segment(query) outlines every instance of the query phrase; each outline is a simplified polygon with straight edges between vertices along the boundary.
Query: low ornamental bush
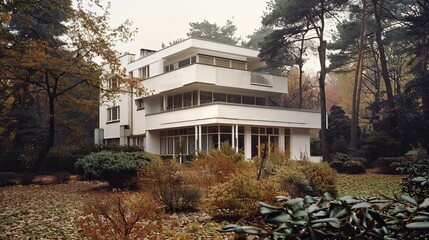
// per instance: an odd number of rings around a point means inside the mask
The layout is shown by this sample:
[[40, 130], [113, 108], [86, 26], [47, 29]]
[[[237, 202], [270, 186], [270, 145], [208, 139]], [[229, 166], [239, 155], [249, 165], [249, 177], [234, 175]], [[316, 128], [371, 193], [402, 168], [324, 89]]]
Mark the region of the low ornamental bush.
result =
[[112, 188], [120, 188], [129, 187], [135, 180], [139, 168], [148, 164], [151, 160], [151, 155], [141, 152], [120, 152], [100, 151], [102, 152], [91, 153], [83, 157], [78, 159], [74, 166], [78, 172], [84, 175], [84, 177], [91, 179], [107, 180]]
[[279, 183], [280, 189], [285, 192], [290, 196], [296, 197], [303, 196], [314, 193], [313, 189], [310, 184], [310, 182], [305, 175], [299, 168], [290, 166], [286, 166], [276, 171], [276, 175], [272, 177], [274, 181]]
[[333, 159], [333, 161], [338, 161], [343, 162], [343, 163], [348, 161], [351, 160], [350, 156], [346, 155], [348, 154], [340, 153], [336, 153]]
[[202, 194], [200, 188], [192, 183], [187, 181], [185, 167], [185, 166], [172, 160], [155, 160], [146, 167], [140, 169], [139, 173], [140, 183], [143, 183], [143, 189], [150, 193], [159, 201], [164, 204], [166, 211], [170, 212], [191, 211], [196, 210], [200, 201]]
[[335, 160], [329, 163], [329, 165], [330, 167], [340, 173], [342, 172], [342, 167], [343, 169], [344, 162]]
[[152, 196], [145, 194], [136, 194], [121, 192], [113, 192], [112, 194], [100, 196], [92, 200], [85, 204], [83, 214], [77, 219], [76, 224], [79, 228], [82, 239], [143, 239], [149, 235], [158, 235], [162, 229], [162, 223], [163, 215], [162, 206]]
[[257, 180], [255, 173], [250, 171], [248, 172], [243, 172], [231, 177], [227, 182], [218, 185], [210, 189], [204, 202], [204, 206], [208, 213], [216, 219], [221, 220], [248, 220], [254, 218], [258, 215], [258, 210], [257, 201], [264, 199], [264, 201], [271, 201], [276, 196], [283, 193], [277, 189], [279, 189], [277, 183], [271, 179]]
[[337, 196], [336, 183], [336, 172], [326, 163], [316, 163], [300, 161], [296, 163], [300, 165], [301, 170], [309, 181], [315, 195], [320, 195], [327, 192], [333, 196]]
[[379, 157], [375, 163], [376, 168], [378, 173], [385, 174], [399, 174], [401, 173], [398, 169], [402, 167], [406, 167], [406, 166], [411, 164], [413, 162], [408, 159], [409, 158], [403, 157]]
[[361, 174], [366, 172], [364, 171], [366, 171], [363, 163], [359, 161], [355, 160], [351, 160], [346, 162], [342, 165], [341, 171], [342, 173], [353, 174]]
[[260, 202], [260, 212], [264, 217], [263, 228], [250, 226], [242, 226], [234, 224], [227, 225], [219, 229], [220, 232], [234, 232], [240, 236], [247, 235], [255, 235], [262, 239], [349, 239], [354, 236], [360, 239], [427, 239], [429, 235], [429, 217], [427, 213], [429, 209], [429, 197], [419, 204], [416, 199], [404, 195], [397, 199], [368, 199], [346, 196], [337, 200], [325, 193], [322, 197], [315, 197], [307, 196], [303, 198], [276, 197], [276, 202], [281, 203], [281, 206]]

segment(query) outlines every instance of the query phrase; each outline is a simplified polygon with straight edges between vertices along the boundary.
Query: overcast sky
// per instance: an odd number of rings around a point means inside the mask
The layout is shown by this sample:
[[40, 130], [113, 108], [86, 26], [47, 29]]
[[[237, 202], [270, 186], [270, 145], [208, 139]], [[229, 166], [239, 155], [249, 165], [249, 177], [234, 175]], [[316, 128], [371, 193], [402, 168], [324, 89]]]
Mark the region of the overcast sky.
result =
[[237, 28], [236, 35], [244, 38], [252, 33], [261, 26], [261, 18], [266, 8], [266, 4], [267, 0], [111, 0], [111, 24], [117, 25], [127, 19], [132, 20], [134, 28], [138, 28], [138, 33], [134, 36], [135, 41], [124, 44], [118, 44], [117, 51], [124, 52], [137, 53], [140, 48], [159, 50], [163, 42], [167, 44], [179, 38], [187, 38], [186, 34], [189, 30], [189, 22], [199, 22], [206, 20], [221, 26], [225, 25], [228, 19], [232, 19]]

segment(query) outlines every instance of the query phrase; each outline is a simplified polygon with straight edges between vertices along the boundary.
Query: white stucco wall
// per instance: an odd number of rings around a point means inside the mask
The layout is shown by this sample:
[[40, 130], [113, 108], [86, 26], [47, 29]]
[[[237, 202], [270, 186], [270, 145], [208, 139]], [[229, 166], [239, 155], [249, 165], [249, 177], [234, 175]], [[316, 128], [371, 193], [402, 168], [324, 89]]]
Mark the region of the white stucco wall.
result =
[[294, 128], [292, 129], [291, 130], [291, 159], [296, 160], [302, 160], [304, 156], [308, 157], [309, 159], [310, 155], [310, 137], [309, 130], [311, 129]]

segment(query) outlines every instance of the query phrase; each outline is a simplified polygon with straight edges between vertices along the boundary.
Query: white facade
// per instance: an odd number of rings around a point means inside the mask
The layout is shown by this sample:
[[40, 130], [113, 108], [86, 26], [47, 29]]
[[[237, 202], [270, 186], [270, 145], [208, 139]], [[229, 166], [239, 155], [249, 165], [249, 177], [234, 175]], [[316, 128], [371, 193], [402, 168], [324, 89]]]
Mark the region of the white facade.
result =
[[100, 105], [100, 128], [96, 133], [98, 143], [111, 144], [128, 144], [141, 145], [147, 152], [175, 157], [195, 155], [196, 151], [206, 151], [219, 147], [220, 143], [226, 141], [235, 149], [244, 153], [246, 160], [261, 153], [259, 145], [266, 146], [269, 151], [281, 150], [290, 153], [291, 159], [315, 159], [310, 156], [310, 129], [320, 129], [320, 113], [271, 107], [269, 97], [288, 92], [287, 78], [258, 72], [256, 71], [265, 65], [257, 57], [259, 52], [255, 50], [198, 39], [191, 38], [157, 52], [142, 50], [140, 58], [136, 59], [134, 55], [121, 56], [121, 61], [130, 76], [141, 78], [144, 86], [150, 93], [142, 98], [130, 95], [121, 95], [116, 101]]

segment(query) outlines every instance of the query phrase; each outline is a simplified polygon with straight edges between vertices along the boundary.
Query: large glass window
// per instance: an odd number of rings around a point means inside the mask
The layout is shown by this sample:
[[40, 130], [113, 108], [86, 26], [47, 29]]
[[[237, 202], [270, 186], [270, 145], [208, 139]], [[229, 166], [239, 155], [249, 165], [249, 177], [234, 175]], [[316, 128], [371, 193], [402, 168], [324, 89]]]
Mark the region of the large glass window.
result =
[[228, 102], [233, 103], [241, 104], [241, 96], [239, 95], [228, 94]]
[[279, 149], [279, 128], [252, 127], [251, 130], [252, 137], [251, 138], [252, 152], [252, 156], [262, 156], [263, 153], [267, 154], [278, 151]]
[[230, 66], [230, 60], [223, 59], [219, 58], [216, 58], [216, 62], [215, 64], [216, 66], [225, 67], [229, 68]]
[[235, 61], [231, 61], [231, 68], [236, 69], [245, 70], [246, 68], [246, 64], [245, 62]]
[[200, 104], [202, 104], [211, 103], [212, 101], [212, 92], [207, 92], [201, 91], [200, 94]]
[[183, 105], [184, 107], [188, 107], [192, 106], [192, 92], [187, 92], [189, 93], [184, 93], [183, 96]]
[[242, 99], [243, 104], [254, 105], [255, 105], [255, 98], [251, 96], [243, 96]]
[[181, 94], [179, 95], [175, 95], [174, 98], [174, 109], [177, 109], [182, 108], [182, 96]]
[[212, 57], [205, 56], [199, 55], [199, 63], [211, 65], [214, 65], [214, 58]]
[[217, 102], [226, 102], [226, 94], [224, 93], [213, 93], [214, 101]]

